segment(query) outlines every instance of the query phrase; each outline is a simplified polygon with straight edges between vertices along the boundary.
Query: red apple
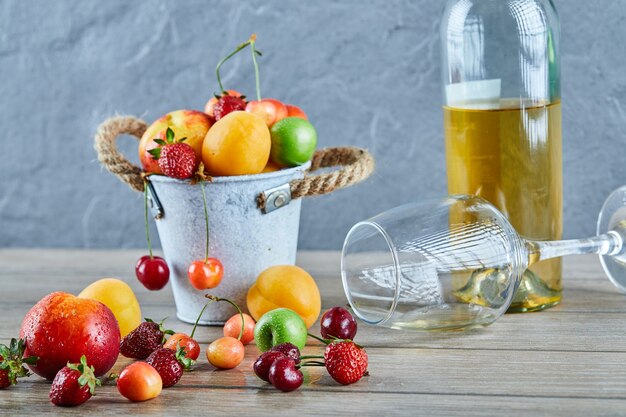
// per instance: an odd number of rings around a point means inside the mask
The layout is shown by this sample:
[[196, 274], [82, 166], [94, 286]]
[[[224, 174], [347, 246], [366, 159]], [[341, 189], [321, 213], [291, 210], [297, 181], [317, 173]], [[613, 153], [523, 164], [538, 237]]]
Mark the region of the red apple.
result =
[[266, 123], [269, 128], [278, 121], [286, 117], [288, 113], [287, 109], [283, 103], [276, 99], [266, 98], [266, 99], [250, 101], [246, 106], [246, 111], [250, 113], [255, 114], [262, 118]]
[[40, 357], [36, 365], [29, 365], [32, 371], [41, 376], [51, 380], [55, 377], [56, 373], [68, 363], [79, 363], [82, 355], [87, 356], [87, 363], [95, 368], [96, 377], [103, 375], [113, 367], [119, 354], [120, 336], [119, 326], [111, 310], [99, 301], [79, 298], [65, 292], [54, 292], [41, 299], [24, 317], [19, 336], [26, 341], [25, 356], [35, 356]]
[[186, 137], [185, 143], [189, 144], [193, 149], [198, 159], [201, 160], [202, 154], [202, 142], [212, 124], [211, 117], [201, 111], [191, 110], [177, 110], [163, 116], [150, 125], [143, 135], [139, 143], [139, 157], [145, 172], [162, 174], [157, 162], [148, 151], [159, 146], [154, 140], [156, 138], [161, 139], [165, 139], [168, 126], [175, 132], [175, 141]]

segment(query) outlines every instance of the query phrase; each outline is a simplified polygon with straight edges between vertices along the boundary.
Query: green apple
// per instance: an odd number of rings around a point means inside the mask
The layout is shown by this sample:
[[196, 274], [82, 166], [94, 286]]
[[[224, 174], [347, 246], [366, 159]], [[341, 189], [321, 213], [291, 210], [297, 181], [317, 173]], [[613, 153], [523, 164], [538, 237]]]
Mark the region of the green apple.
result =
[[315, 129], [309, 121], [298, 117], [287, 117], [275, 123], [270, 130], [272, 144], [270, 154], [271, 160], [280, 165], [290, 167], [301, 165], [310, 160], [314, 154], [317, 143], [317, 134]]
[[302, 318], [293, 310], [286, 308], [278, 308], [265, 313], [257, 322], [254, 329], [254, 338], [258, 349], [262, 352], [264, 352], [279, 344], [288, 342], [296, 345], [299, 349], [303, 349], [306, 343], [307, 337], [307, 328]]

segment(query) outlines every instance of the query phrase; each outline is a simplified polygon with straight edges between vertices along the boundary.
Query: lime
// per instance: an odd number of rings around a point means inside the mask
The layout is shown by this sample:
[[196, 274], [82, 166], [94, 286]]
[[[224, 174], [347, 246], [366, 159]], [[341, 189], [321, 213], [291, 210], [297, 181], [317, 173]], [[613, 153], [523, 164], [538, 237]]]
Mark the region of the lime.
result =
[[287, 117], [275, 123], [270, 130], [272, 143], [270, 156], [273, 161], [284, 166], [296, 166], [304, 164], [311, 159], [315, 150], [317, 142], [317, 134], [315, 129], [309, 121], [298, 117]]

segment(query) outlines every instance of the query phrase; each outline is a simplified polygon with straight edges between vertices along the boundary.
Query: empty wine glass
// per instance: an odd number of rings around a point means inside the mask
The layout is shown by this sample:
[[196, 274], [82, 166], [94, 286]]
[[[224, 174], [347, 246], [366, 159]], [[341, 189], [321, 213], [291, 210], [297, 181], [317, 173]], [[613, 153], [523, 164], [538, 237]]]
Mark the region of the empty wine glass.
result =
[[399, 206], [353, 226], [344, 242], [341, 261], [343, 287], [349, 302], [357, 316], [367, 323], [402, 329], [427, 330], [464, 329], [489, 325], [501, 316], [507, 309], [526, 269], [535, 262], [565, 255], [595, 253], [600, 255], [602, 266], [610, 279], [620, 291], [626, 292], [626, 186], [614, 191], [605, 202], [598, 219], [597, 236], [587, 239], [552, 241], [538, 241], [526, 240], [518, 234], [504, 216], [494, 206], [479, 197], [460, 195], [437, 200]]

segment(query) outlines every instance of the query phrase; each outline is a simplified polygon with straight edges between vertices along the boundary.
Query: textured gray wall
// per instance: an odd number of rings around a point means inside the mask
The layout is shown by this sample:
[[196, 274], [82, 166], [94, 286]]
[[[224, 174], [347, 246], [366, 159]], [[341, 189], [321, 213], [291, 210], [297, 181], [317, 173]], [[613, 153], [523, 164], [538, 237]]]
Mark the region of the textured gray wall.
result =
[[[378, 159], [378, 171], [367, 183], [329, 196], [306, 200], [303, 208], [300, 248], [339, 248], [350, 224], [400, 203], [445, 193], [445, 174], [440, 103], [438, 19], [443, 0], [249, 1], [88, 1], [0, 0], [0, 246], [90, 247], [144, 247], [141, 197], [98, 166], [91, 139], [99, 122], [115, 113], [140, 115], [150, 122], [165, 112], [180, 108], [200, 108], [217, 88], [213, 70], [218, 59], [255, 31], [259, 37], [263, 91], [267, 94], [304, 107], [319, 132], [320, 146], [355, 145], [369, 148]], [[624, 158], [626, 115], [626, 58], [624, 51], [626, 1], [556, 0], [562, 20], [565, 208], [565, 234], [570, 237], [594, 234], [596, 214], [606, 194], [626, 181]], [[225, 86], [253, 93], [253, 79], [248, 55], [227, 67]], [[136, 142], [128, 138], [120, 146], [136, 160]]]

